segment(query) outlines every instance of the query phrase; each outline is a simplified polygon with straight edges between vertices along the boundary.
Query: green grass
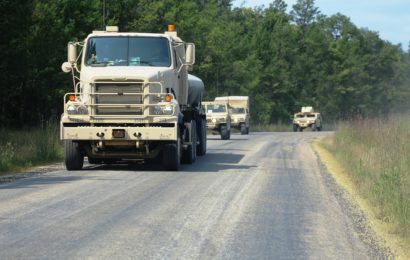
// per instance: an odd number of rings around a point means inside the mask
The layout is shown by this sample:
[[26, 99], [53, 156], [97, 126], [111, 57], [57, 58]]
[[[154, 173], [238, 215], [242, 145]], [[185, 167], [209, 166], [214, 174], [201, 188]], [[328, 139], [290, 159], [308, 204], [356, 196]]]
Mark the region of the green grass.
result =
[[4, 172], [23, 169], [29, 167], [43, 164], [63, 159], [63, 152], [61, 143], [59, 139], [59, 127], [57, 123], [47, 123], [43, 126], [26, 130], [12, 130], [4, 128], [0, 129], [0, 172]]
[[410, 239], [410, 116], [394, 116], [387, 119], [374, 119], [360, 120], [348, 123], [341, 123], [338, 127], [332, 142], [328, 143], [326, 148], [345, 166], [358, 191], [376, 210], [376, 215], [380, 220], [390, 223], [395, 227], [393, 231], [406, 239]]

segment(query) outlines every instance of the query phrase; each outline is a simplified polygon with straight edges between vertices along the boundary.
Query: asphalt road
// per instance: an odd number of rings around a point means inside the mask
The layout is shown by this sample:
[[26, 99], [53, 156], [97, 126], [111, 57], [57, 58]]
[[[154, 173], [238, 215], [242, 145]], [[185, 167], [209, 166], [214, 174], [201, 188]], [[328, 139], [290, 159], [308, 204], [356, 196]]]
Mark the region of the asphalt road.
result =
[[194, 165], [183, 165], [180, 172], [164, 172], [157, 165], [139, 165], [87, 166], [85, 170], [69, 172], [61, 169], [0, 185], [0, 259], [81, 259], [86, 258], [109, 259], [292, 259], [378, 259], [378, 254], [372, 246], [365, 243], [352, 218], [341, 202], [309, 144], [310, 140], [330, 133], [304, 132], [300, 133], [253, 133], [249, 136], [233, 135], [230, 141], [222, 141], [216, 136], [209, 136], [207, 156], [199, 157]]

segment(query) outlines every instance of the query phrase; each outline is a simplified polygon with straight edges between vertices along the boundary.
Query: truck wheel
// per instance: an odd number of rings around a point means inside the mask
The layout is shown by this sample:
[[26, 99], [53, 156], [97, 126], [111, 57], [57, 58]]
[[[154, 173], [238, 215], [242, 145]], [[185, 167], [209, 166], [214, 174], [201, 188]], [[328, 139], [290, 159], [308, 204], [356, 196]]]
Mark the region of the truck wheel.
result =
[[242, 136], [243, 135], [247, 134], [247, 129], [245, 125], [246, 124], [241, 124], [240, 128], [241, 132]]
[[[187, 134], [189, 135], [185, 135], [185, 141], [188, 142], [190, 141], [188, 140], [192, 140], [192, 144], [190, 146], [189, 144], [187, 149], [183, 151], [183, 163], [190, 164], [192, 164], [196, 159], [196, 146], [197, 141], [196, 128], [196, 122], [197, 121], [193, 120], [191, 122], [191, 131]], [[190, 136], [191, 138], [188, 137]]]
[[293, 131], [296, 132], [298, 131], [298, 125], [294, 124], [293, 127]]
[[303, 132], [303, 129], [305, 128], [299, 127], [299, 131], [302, 132]]
[[225, 125], [221, 125], [220, 128], [221, 139], [224, 140], [228, 140], [230, 136], [228, 135], [230, 134], [228, 130], [227, 131], [227, 126]]
[[207, 133], [206, 120], [202, 118], [199, 119], [197, 126], [197, 136], [199, 143], [198, 141], [197, 150], [197, 154], [198, 156], [202, 156], [206, 154], [207, 137]]
[[313, 124], [311, 128], [313, 130], [311, 131], [316, 131], [317, 129], [316, 124]]
[[81, 148], [78, 142], [74, 142], [71, 140], [65, 140], [64, 143], [64, 158], [67, 171], [68, 170], [81, 170], [83, 166], [84, 160], [84, 156], [81, 150]]
[[178, 136], [177, 141], [170, 143], [164, 145], [163, 152], [163, 167], [168, 171], [175, 171], [179, 170], [181, 157], [181, 141], [180, 136], [178, 130]]

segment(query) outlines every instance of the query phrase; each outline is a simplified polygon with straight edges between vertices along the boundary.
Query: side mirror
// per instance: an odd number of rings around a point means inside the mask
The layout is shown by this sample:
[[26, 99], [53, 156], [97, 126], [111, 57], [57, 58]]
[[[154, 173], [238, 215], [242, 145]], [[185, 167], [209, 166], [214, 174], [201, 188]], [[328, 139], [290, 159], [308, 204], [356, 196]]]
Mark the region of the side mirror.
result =
[[68, 45], [68, 50], [67, 61], [72, 64], [76, 63], [77, 57], [77, 47], [75, 43], [73, 42], [69, 42]]
[[186, 50], [185, 61], [186, 65], [192, 66], [195, 62], [195, 45], [192, 43], [187, 43], [186, 46]]

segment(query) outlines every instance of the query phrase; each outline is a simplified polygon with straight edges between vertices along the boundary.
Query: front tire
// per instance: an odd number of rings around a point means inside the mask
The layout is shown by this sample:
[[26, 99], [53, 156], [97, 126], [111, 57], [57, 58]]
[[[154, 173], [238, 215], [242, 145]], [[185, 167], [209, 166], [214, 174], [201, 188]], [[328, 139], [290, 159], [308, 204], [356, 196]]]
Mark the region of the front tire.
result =
[[78, 142], [75, 142], [71, 140], [65, 140], [64, 143], [64, 157], [66, 168], [66, 169], [70, 171], [73, 170], [81, 170], [83, 166], [84, 160], [84, 155], [81, 150], [81, 148]]
[[178, 130], [177, 133], [177, 141], [170, 143], [164, 145], [163, 152], [163, 167], [168, 171], [178, 171], [180, 167], [181, 155], [181, 140], [180, 135]]
[[247, 134], [247, 126], [246, 128], [245, 124], [241, 124], [240, 128], [241, 130], [241, 134], [243, 135]]
[[230, 132], [228, 130], [226, 125], [221, 125], [220, 128], [221, 139], [224, 140], [228, 140], [230, 137]]

